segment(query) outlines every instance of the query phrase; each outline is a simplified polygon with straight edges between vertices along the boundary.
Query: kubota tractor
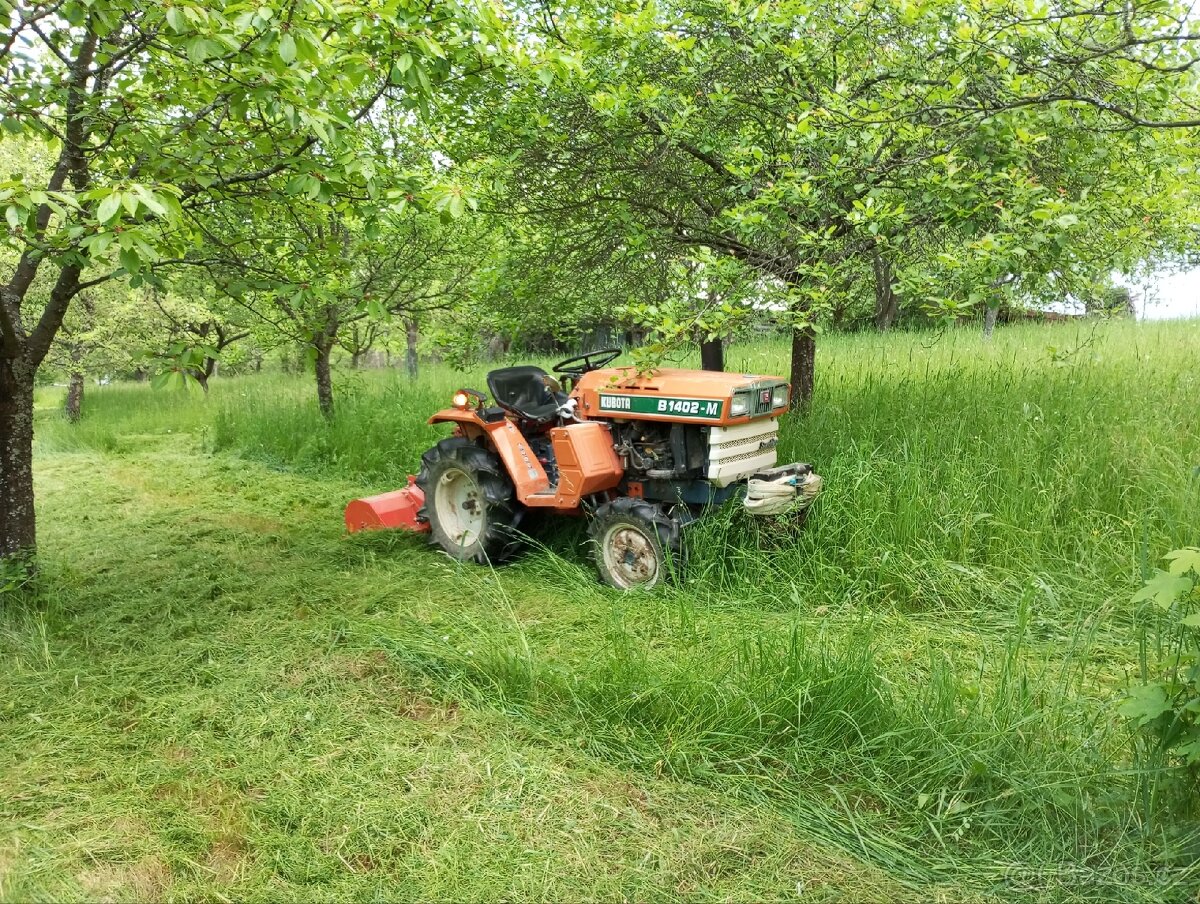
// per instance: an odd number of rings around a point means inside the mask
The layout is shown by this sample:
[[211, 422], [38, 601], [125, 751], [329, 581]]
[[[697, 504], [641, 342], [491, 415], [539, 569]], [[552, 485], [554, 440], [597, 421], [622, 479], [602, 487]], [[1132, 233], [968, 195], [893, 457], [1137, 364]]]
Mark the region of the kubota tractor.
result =
[[490, 372], [487, 379], [494, 406], [481, 391], [462, 389], [454, 394], [452, 406], [433, 415], [429, 422], [454, 424], [453, 434], [424, 453], [420, 470], [405, 489], [351, 502], [344, 513], [349, 530], [392, 527], [430, 533], [432, 542], [456, 559], [490, 564], [504, 560], [520, 548], [522, 521], [535, 512], [586, 516], [600, 574], [607, 583], [622, 589], [653, 586], [682, 567], [681, 529], [711, 506], [740, 499], [750, 511], [761, 514], [803, 513], [821, 489], [821, 479], [808, 463], [775, 464], [779, 417], [788, 409], [790, 389], [784, 379], [768, 376], [664, 368], [647, 374], [628, 367], [609, 367], [621, 350], [610, 348], [570, 358], [553, 367], [557, 379], [536, 366], [507, 367]]

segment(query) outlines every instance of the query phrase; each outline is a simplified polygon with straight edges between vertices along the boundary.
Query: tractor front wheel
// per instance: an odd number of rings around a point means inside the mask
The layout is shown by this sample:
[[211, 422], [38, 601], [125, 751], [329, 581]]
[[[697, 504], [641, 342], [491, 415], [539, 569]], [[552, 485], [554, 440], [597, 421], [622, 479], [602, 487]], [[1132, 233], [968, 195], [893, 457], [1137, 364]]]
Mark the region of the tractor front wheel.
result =
[[483, 564], [500, 562], [512, 555], [520, 545], [516, 528], [518, 512], [513, 485], [499, 460], [494, 454], [463, 437], [452, 437], [443, 440], [423, 454], [421, 467], [416, 482], [424, 493], [425, 500], [418, 517], [429, 522], [431, 541], [455, 559]]
[[660, 505], [630, 497], [621, 497], [599, 506], [592, 517], [589, 532], [601, 578], [610, 585], [624, 590], [651, 588], [677, 575], [682, 565], [682, 549], [680, 525]]

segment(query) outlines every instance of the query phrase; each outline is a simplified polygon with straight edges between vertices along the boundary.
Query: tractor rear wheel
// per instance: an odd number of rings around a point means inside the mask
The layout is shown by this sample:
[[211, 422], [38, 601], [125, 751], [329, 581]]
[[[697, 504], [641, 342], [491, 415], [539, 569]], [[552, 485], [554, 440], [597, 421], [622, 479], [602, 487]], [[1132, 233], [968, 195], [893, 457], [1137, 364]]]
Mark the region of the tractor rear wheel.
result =
[[590, 522], [589, 533], [601, 578], [607, 583], [620, 589], [649, 589], [677, 575], [683, 564], [680, 524], [659, 505], [632, 497], [621, 497], [598, 506]]
[[502, 562], [519, 548], [519, 536], [516, 530], [519, 513], [512, 483], [498, 458], [492, 453], [464, 437], [451, 437], [443, 440], [423, 454], [421, 467], [416, 482], [426, 496], [418, 517], [429, 522], [431, 541], [455, 559], [483, 564]]

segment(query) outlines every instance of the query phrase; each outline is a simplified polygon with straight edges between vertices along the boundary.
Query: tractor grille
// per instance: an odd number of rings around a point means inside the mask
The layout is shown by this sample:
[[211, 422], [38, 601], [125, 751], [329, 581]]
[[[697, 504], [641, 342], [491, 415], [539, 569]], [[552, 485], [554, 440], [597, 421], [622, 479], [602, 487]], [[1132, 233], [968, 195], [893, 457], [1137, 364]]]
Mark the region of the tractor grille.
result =
[[[739, 448], [756, 453], [765, 441], [766, 434], [759, 433], [753, 435], [716, 443], [710, 443], [709, 449], [718, 450], [720, 459], [725, 460], [738, 454]], [[771, 443], [775, 441], [773, 431], [770, 438]]]
[[717, 427], [710, 428], [707, 467], [707, 478], [718, 486], [723, 486], [775, 465], [778, 439], [778, 425], [776, 419], [767, 420], [758, 420], [727, 428]]
[[758, 458], [768, 451], [773, 451], [776, 441], [770, 440], [761, 449], [757, 446], [754, 448], [739, 454], [723, 455], [719, 462], [723, 465], [745, 461]]

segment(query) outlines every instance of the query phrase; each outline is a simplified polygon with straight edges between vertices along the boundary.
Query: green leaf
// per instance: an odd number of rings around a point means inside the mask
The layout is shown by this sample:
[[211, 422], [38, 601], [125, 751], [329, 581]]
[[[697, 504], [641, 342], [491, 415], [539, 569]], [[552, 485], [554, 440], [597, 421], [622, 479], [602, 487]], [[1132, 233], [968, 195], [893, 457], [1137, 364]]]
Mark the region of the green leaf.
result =
[[1200, 548], [1188, 547], [1169, 552], [1163, 557], [1171, 563], [1168, 569], [1171, 574], [1183, 576], [1193, 571], [1200, 576]]
[[114, 191], [102, 200], [97, 210], [97, 218], [99, 222], [107, 224], [113, 220], [120, 208], [121, 204], [121, 197], [120, 193]]
[[1132, 602], [1152, 601], [1162, 609], [1169, 609], [1177, 599], [1192, 588], [1191, 578], [1174, 576], [1166, 572], [1160, 572], [1153, 578], [1146, 581], [1145, 586], [1133, 596]]
[[289, 65], [295, 60], [297, 49], [294, 37], [289, 33], [285, 33], [279, 44], [279, 56], [284, 63]]
[[1120, 715], [1136, 720], [1140, 726], [1145, 726], [1171, 709], [1171, 703], [1165, 688], [1159, 682], [1133, 688], [1127, 698], [1116, 709]]
[[1172, 752], [1179, 756], [1183, 757], [1186, 763], [1190, 765], [1194, 765], [1200, 761], [1200, 731], [1193, 730], [1186, 738], [1172, 747]]
[[157, 216], [164, 217], [167, 215], [167, 208], [158, 197], [143, 185], [138, 185], [133, 188], [139, 202]]
[[418, 65], [414, 68], [421, 87], [426, 94], [432, 94], [432, 88], [431, 83], [424, 67]]
[[178, 7], [174, 6], [169, 6], [166, 11], [166, 19], [169, 26], [177, 33], [182, 33], [187, 27], [187, 23], [184, 15]]
[[122, 267], [130, 274], [136, 273], [140, 269], [141, 261], [137, 252], [131, 248], [124, 248], [119, 253], [119, 259]]
[[211, 48], [209, 43], [205, 38], [199, 37], [193, 37], [186, 42], [186, 52], [188, 57], [193, 63], [201, 63], [211, 55]]

